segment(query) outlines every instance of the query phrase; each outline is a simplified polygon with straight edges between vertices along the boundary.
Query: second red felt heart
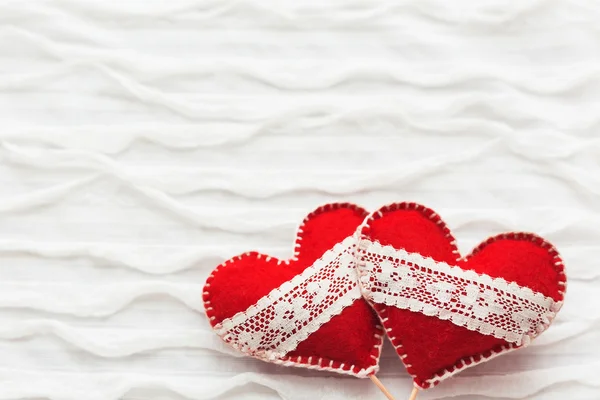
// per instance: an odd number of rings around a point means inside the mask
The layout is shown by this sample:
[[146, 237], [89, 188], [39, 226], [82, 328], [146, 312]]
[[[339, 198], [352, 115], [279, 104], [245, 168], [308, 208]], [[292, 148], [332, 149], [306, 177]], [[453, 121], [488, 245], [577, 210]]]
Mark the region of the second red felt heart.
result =
[[440, 217], [433, 210], [414, 203], [396, 203], [382, 208], [370, 215], [362, 228], [358, 262], [364, 295], [375, 309], [391, 341], [417, 386], [424, 389], [433, 386], [463, 369], [524, 346], [548, 327], [563, 303], [566, 281], [563, 263], [556, 249], [544, 239], [530, 233], [509, 233], [490, 238], [475, 248], [469, 256], [461, 257], [452, 234]]

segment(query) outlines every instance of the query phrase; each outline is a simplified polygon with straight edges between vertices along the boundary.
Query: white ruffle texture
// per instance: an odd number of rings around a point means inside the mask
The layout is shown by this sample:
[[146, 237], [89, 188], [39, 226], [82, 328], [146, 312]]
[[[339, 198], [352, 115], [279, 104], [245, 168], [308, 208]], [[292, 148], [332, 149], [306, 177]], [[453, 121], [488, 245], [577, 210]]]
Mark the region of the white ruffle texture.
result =
[[[600, 99], [598, 36], [600, 1], [492, 0], [481, 2], [426, 0], [347, 0], [291, 2], [248, 0], [136, 0], [114, 1], [32, 0], [0, 3], [0, 322], [0, 399], [105, 400], [132, 399], [376, 399], [382, 396], [368, 380], [271, 365], [233, 352], [210, 328], [203, 313], [201, 290], [213, 267], [242, 252], [257, 250], [281, 258], [292, 257], [296, 225], [314, 208], [329, 201], [352, 201], [371, 210], [394, 201], [416, 201], [438, 210], [452, 228], [463, 255], [489, 235], [512, 230], [537, 232], [558, 247], [567, 268], [569, 287], [564, 306], [551, 327], [528, 347], [467, 370], [421, 396], [425, 399], [473, 399], [584, 400], [600, 398], [600, 267]], [[399, 398], [408, 397], [412, 383], [388, 342], [381, 361], [380, 379]]]

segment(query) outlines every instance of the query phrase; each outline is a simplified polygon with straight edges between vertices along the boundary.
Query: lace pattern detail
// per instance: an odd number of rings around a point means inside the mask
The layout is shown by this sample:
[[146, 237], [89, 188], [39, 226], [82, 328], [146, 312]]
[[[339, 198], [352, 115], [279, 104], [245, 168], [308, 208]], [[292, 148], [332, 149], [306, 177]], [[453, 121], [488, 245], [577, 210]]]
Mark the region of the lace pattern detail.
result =
[[456, 325], [504, 340], [519, 346], [528, 344], [531, 339], [545, 330], [562, 304], [533, 290], [499, 278], [494, 278], [424, 257], [417, 253], [410, 253], [367, 240], [362, 240], [358, 249], [361, 274], [360, 279], [364, 294], [370, 301], [416, 312], [450, 321]]
[[231, 344], [256, 356], [260, 355], [271, 360], [281, 358], [295, 349], [300, 343], [361, 296], [356, 268], [355, 255], [357, 244], [356, 237], [350, 236], [330, 249], [318, 260], [301, 274], [272, 291], [245, 311], [223, 321], [215, 327], [218, 334]]

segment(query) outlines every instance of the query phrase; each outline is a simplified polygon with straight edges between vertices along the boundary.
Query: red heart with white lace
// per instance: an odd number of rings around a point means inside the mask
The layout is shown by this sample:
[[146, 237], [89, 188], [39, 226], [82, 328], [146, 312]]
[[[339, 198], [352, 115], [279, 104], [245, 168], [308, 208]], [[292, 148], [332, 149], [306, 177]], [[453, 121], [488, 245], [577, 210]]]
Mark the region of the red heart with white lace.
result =
[[294, 258], [284, 261], [254, 252], [244, 254], [226, 261], [215, 269], [207, 280], [203, 296], [206, 312], [212, 327], [225, 342], [244, 353], [268, 362], [331, 371], [361, 377], [377, 372], [383, 333], [376, 315], [361, 295], [355, 261], [357, 239], [356, 232], [367, 213], [364, 209], [346, 202], [324, 205], [308, 215], [298, 230]]
[[461, 258], [450, 230], [433, 210], [414, 203], [397, 203], [382, 208], [369, 216], [362, 229], [358, 253], [358, 263], [363, 294], [376, 310], [391, 341], [417, 386], [424, 389], [435, 385], [463, 369], [524, 346], [548, 327], [562, 304], [566, 287], [566, 277], [562, 261], [556, 249], [542, 238], [530, 233], [508, 233], [490, 238], [475, 248], [471, 254]]

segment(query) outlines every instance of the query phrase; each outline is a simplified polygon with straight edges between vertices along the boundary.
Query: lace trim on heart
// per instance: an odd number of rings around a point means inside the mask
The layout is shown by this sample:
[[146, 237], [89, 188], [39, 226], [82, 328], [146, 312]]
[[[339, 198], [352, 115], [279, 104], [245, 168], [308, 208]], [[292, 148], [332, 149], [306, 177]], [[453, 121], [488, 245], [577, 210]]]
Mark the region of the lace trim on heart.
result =
[[562, 304], [542, 294], [503, 279], [483, 275], [425, 257], [417, 253], [410, 253], [363, 239], [358, 250], [361, 273], [360, 279], [364, 294], [370, 301], [416, 312], [450, 321], [456, 325], [504, 340], [517, 345], [527, 345], [529, 341], [547, 328]]
[[357, 240], [355, 236], [350, 236], [329, 250], [309, 268], [259, 300], [245, 311], [223, 321], [214, 328], [225, 340], [243, 351], [273, 359], [281, 358], [298, 347], [300, 343], [361, 296], [356, 268], [355, 255]]

